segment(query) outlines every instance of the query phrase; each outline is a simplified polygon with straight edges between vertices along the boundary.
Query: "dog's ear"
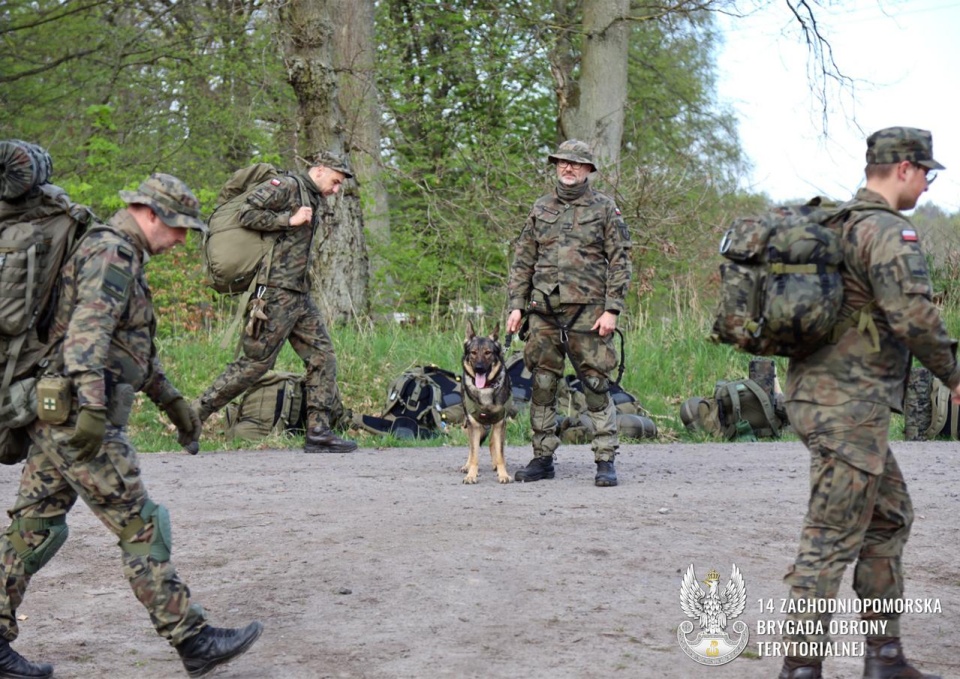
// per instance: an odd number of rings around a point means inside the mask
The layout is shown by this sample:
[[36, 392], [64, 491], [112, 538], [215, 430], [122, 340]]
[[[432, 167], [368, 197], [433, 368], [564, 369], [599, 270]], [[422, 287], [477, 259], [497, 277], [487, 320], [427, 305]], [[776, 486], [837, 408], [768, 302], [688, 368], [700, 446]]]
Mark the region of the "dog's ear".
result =
[[500, 325], [499, 321], [498, 321], [493, 331], [489, 337], [495, 342], [497, 341], [499, 335]]
[[466, 337], [466, 343], [470, 342], [476, 336], [474, 328], [471, 320], [467, 318]]

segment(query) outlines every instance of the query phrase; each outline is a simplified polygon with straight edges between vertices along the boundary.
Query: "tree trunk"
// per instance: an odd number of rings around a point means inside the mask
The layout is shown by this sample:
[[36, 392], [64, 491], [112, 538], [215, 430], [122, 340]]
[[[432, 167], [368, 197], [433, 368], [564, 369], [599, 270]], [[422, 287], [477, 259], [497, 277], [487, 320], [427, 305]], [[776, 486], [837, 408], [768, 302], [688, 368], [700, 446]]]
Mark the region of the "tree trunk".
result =
[[[555, 79], [562, 84], [567, 95], [559, 100], [560, 132], [563, 139], [576, 138], [588, 142], [594, 149], [606, 180], [615, 188], [618, 178], [619, 153], [623, 134], [624, 108], [626, 104], [629, 39], [629, 0], [583, 0], [583, 6], [579, 80], [576, 86], [571, 84], [574, 59], [554, 60]], [[557, 64], [566, 64], [566, 73], [557, 73]]]
[[[301, 157], [308, 157], [321, 150], [343, 153], [349, 150], [346, 144], [346, 126], [339, 99], [335, 54], [336, 31], [353, 12], [341, 13], [345, 0], [282, 0], [277, 2], [279, 34], [288, 78], [298, 100], [297, 145]], [[332, 323], [347, 320], [356, 315], [367, 314], [368, 265], [358, 184], [349, 180], [337, 198], [328, 199], [328, 214], [323, 218], [332, 220], [333, 228], [328, 237], [319, 241], [313, 273], [313, 295], [328, 321]]]
[[[340, 104], [343, 112], [346, 143], [363, 197], [361, 204], [366, 232], [371, 241], [385, 247], [390, 239], [388, 195], [382, 179], [382, 165], [380, 159], [380, 113], [376, 77], [375, 0], [329, 0], [332, 15], [340, 18], [340, 23], [334, 34], [334, 67], [340, 75]], [[380, 266], [374, 256], [371, 268], [375, 272]]]

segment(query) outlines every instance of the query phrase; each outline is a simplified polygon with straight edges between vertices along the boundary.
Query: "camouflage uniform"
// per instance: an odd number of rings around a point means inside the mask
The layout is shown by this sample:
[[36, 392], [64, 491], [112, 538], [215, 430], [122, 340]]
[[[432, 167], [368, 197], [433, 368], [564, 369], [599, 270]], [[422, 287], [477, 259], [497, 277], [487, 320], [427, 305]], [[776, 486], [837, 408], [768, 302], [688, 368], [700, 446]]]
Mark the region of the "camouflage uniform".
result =
[[[153, 341], [157, 324], [143, 267], [148, 257], [148, 240], [128, 210], [120, 210], [109, 223], [109, 229], [99, 227], [86, 236], [65, 266], [51, 333], [64, 339], [51, 353], [49, 371], [56, 369], [73, 379], [73, 401], [67, 420], [59, 426], [36, 420], [28, 431], [33, 444], [22, 472], [17, 501], [9, 513], [13, 523], [0, 540], [0, 577], [6, 586], [0, 594], [0, 637], [12, 642], [18, 635], [17, 611], [33, 573], [45, 564], [67, 537], [66, 516], [79, 496], [93, 512], [121, 541], [123, 570], [137, 598], [147, 609], [158, 633], [176, 645], [199, 633], [207, 619], [201, 606], [191, 603], [189, 588], [180, 580], [169, 557], [169, 537], [158, 525], [157, 506], [150, 500], [142, 480], [137, 455], [126, 435], [126, 421], [134, 392], [141, 391], [163, 408], [181, 396], [161, 370]], [[169, 175], [154, 175], [140, 188], [160, 186], [178, 215], [163, 220], [167, 225], [202, 230], [198, 203], [184, 184]], [[79, 451], [70, 441], [77, 424], [80, 408], [106, 410], [108, 422], [102, 445], [92, 458], [80, 461]], [[149, 200], [137, 192], [120, 192], [130, 203]], [[166, 542], [166, 551], [157, 551], [157, 531]], [[151, 206], [162, 218], [162, 205]]]
[[[871, 315], [877, 331], [876, 338], [852, 325], [834, 344], [828, 344], [810, 356], [790, 361], [786, 388], [788, 419], [811, 453], [810, 499], [796, 560], [785, 577], [793, 600], [836, 597], [846, 565], [856, 560], [853, 588], [861, 599], [897, 599], [903, 596], [902, 552], [912, 525], [913, 511], [906, 484], [887, 441], [891, 409], [900, 413], [911, 353], [952, 389], [960, 381], [954, 346], [931, 298], [931, 287], [921, 246], [909, 220], [890, 211], [857, 212], [843, 227], [845, 317], [872, 302]], [[932, 142], [928, 133], [910, 128], [891, 128], [872, 135], [868, 142], [867, 164], [886, 164], [905, 160], [936, 169], [943, 168], [932, 159]], [[869, 613], [863, 619], [885, 619], [887, 637], [900, 637], [898, 615]], [[855, 200], [887, 205], [884, 197], [866, 187], [857, 192]], [[788, 614], [789, 620], [822, 620], [826, 630], [830, 616], [813, 613]], [[785, 641], [824, 641], [814, 636], [786, 635]]]
[[[558, 187], [536, 201], [515, 244], [515, 255], [509, 276], [509, 308], [527, 310], [530, 330], [524, 347], [524, 362], [533, 375], [535, 393], [530, 410], [534, 456], [551, 457], [559, 444], [556, 419], [556, 388], [563, 376], [565, 356], [569, 358], [583, 380], [588, 399], [588, 413], [596, 432], [592, 447], [596, 461], [614, 461], [618, 447], [616, 410], [607, 390], [611, 373], [618, 364], [612, 333], [602, 338], [592, 327], [604, 311], [622, 312], [631, 271], [629, 232], [614, 201], [585, 183], [572, 192], [558, 183]], [[549, 159], [580, 159], [593, 164], [586, 144], [570, 139]], [[573, 324], [565, 334], [558, 327]], [[536, 391], [548, 394], [538, 399]], [[568, 340], [564, 348], [563, 333]]]
[[[198, 400], [203, 420], [237, 397], [273, 367], [285, 341], [289, 341], [306, 366], [305, 386], [308, 430], [335, 425], [343, 410], [337, 383], [337, 368], [334, 348], [321, 314], [310, 294], [310, 274], [316, 249], [314, 243], [319, 226], [330, 227], [324, 212], [325, 201], [312, 178], [305, 173], [300, 175], [286, 175], [265, 181], [253, 190], [239, 212], [239, 221], [245, 228], [265, 232], [283, 232], [276, 243], [268, 270], [261, 271], [257, 296], [250, 303], [249, 312], [258, 304], [267, 318], [261, 323], [247, 325], [241, 340], [242, 356], [227, 366]], [[306, 190], [313, 212], [313, 221], [310, 225], [290, 226], [290, 218], [302, 204], [301, 191]], [[320, 154], [335, 160], [327, 160], [326, 165], [352, 178], [345, 163], [328, 154]]]

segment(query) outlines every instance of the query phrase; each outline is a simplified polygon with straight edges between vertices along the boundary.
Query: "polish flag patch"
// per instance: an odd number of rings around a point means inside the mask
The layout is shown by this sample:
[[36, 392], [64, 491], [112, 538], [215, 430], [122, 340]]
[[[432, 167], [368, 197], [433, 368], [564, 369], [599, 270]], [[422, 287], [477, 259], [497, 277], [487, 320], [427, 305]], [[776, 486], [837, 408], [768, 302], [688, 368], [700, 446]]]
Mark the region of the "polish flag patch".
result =
[[905, 229], [901, 231], [901, 236], [902, 242], [918, 242], [918, 236], [916, 231], [912, 229]]
[[279, 186], [281, 183], [279, 179], [273, 178], [275, 179], [271, 179], [271, 184], [274, 186]]
[[621, 212], [619, 208], [615, 208], [615, 212], [617, 216], [621, 216]]

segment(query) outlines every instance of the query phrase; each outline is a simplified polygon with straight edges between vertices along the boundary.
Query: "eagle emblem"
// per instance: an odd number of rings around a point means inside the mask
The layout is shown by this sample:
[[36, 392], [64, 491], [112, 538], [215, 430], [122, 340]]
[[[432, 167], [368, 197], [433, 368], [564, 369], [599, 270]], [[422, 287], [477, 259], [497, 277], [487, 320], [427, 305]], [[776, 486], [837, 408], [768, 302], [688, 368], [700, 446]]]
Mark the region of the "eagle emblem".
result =
[[691, 563], [682, 579], [680, 590], [680, 607], [688, 617], [698, 620], [700, 631], [693, 640], [687, 638], [695, 626], [688, 620], [684, 620], [678, 628], [678, 641], [687, 655], [701, 664], [718, 665], [731, 661], [741, 653], [747, 644], [749, 634], [745, 622], [737, 621], [731, 626], [739, 638], [733, 642], [725, 631], [728, 623], [743, 613], [746, 603], [746, 588], [741, 573], [734, 563], [731, 575], [724, 588], [720, 590], [720, 575], [715, 569], [711, 569], [703, 582], [707, 588], [706, 593], [701, 586]]

